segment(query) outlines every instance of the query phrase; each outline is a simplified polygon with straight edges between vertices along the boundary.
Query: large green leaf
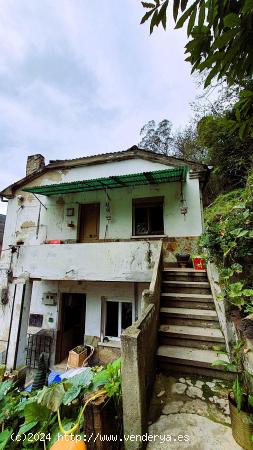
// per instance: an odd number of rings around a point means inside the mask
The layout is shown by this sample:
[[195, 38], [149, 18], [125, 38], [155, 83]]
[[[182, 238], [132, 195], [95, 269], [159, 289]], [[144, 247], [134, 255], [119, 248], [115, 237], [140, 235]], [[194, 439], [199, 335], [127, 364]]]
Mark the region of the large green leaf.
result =
[[21, 426], [18, 432], [19, 435], [24, 434], [31, 430], [33, 428], [38, 424], [38, 421], [31, 421], [33, 422], [26, 423]]
[[69, 379], [68, 380], [69, 383], [74, 386], [79, 386], [84, 387], [88, 386], [91, 382], [94, 376], [94, 373], [91, 368], [87, 368], [87, 369], [80, 373], [81, 374], [76, 375]]
[[13, 384], [14, 384], [12, 380], [9, 380], [5, 381], [1, 383], [0, 384], [0, 402], [3, 399], [13, 386]]
[[152, 14], [153, 14], [154, 10], [150, 10], [149, 12], [148, 10], [142, 18], [140, 24], [142, 24], [146, 22]]
[[200, 6], [199, 11], [198, 22], [198, 26], [201, 27], [203, 26], [205, 20], [205, 16], [206, 12], [205, 2], [201, 2], [203, 3]]
[[183, 12], [186, 8], [189, 0], [181, 0], [181, 11]]
[[93, 381], [93, 385], [92, 385], [94, 390], [98, 389], [97, 388], [106, 384], [109, 382], [110, 377], [109, 373], [107, 369], [104, 369], [100, 372], [99, 372], [94, 376]]
[[189, 7], [179, 19], [176, 24], [175, 28], [177, 29], [182, 28], [185, 22], [191, 14], [194, 9], [198, 7], [197, 6], [198, 1], [195, 1], [194, 4]]
[[119, 358], [115, 360], [110, 364], [112, 368], [116, 371], [120, 370], [122, 362], [122, 360], [123, 359]]
[[174, 0], [173, 7], [173, 15], [175, 22], [176, 22], [178, 14], [180, 4], [180, 0]]
[[237, 30], [236, 29], [232, 29], [227, 31], [226, 31], [222, 34], [218, 36], [215, 40], [213, 45], [213, 49], [219, 49], [225, 46], [227, 46], [231, 39], [233, 39], [237, 32]]
[[192, 12], [190, 17], [189, 20], [187, 30], [187, 34], [189, 37], [191, 33], [194, 26], [197, 12], [197, 11], [196, 7]]
[[54, 384], [49, 387], [44, 387], [42, 391], [38, 393], [38, 403], [46, 407], [51, 410], [51, 411], [56, 412], [61, 405], [66, 392], [63, 384], [61, 383], [57, 383], [59, 384]]
[[0, 450], [7, 449], [9, 445], [8, 444], [10, 438], [13, 431], [12, 429], [6, 429], [0, 433]]
[[32, 402], [34, 403], [29, 403], [25, 406], [24, 410], [25, 422], [27, 424], [34, 421], [41, 422], [47, 421], [49, 417], [51, 412], [47, 407], [41, 404], [36, 403], [38, 402]]
[[81, 391], [81, 387], [80, 385], [78, 386], [73, 386], [69, 389], [67, 391], [64, 396], [63, 400], [63, 404], [66, 405], [70, 404], [75, 398], [77, 398]]

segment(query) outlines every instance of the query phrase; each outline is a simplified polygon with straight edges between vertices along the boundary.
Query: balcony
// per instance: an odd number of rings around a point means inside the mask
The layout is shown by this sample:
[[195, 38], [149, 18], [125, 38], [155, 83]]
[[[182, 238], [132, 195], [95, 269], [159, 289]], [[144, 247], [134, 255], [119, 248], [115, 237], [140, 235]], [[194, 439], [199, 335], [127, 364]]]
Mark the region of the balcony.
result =
[[159, 254], [160, 241], [138, 241], [133, 242], [125, 241], [119, 242], [107, 242], [51, 245], [47, 244], [20, 247], [19, 253], [16, 261], [14, 265], [14, 277], [21, 277], [29, 274], [30, 279], [59, 280], [113, 281], [150, 282], [154, 264]]

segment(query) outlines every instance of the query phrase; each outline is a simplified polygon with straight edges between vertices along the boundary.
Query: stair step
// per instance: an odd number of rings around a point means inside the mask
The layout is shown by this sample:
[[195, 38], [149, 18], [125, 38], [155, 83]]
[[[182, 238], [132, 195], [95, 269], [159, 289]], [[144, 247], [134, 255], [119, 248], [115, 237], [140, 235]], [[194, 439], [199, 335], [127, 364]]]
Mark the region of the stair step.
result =
[[200, 319], [207, 320], [218, 321], [218, 317], [216, 311], [211, 310], [197, 309], [170, 307], [161, 307], [160, 309], [160, 313], [164, 315], [167, 315], [171, 317], [176, 317], [188, 319]]
[[197, 303], [210, 304], [214, 305], [214, 302], [212, 296], [206, 298], [202, 296], [198, 297], [198, 294], [192, 297], [182, 296], [181, 297], [181, 298], [177, 296], [175, 297], [171, 295], [166, 295], [172, 293], [161, 293], [161, 303], [163, 302], [167, 302], [169, 303], [173, 301], [173, 302], [177, 302], [179, 308], [181, 303], [182, 302]]
[[181, 272], [190, 273], [195, 273], [199, 274], [202, 273], [206, 273], [206, 270], [196, 270], [193, 268], [181, 268], [173, 267], [171, 268], [163, 268], [163, 272], [174, 272], [183, 273]]
[[213, 302], [209, 302], [187, 301], [168, 299], [164, 298], [161, 302], [161, 307], [172, 307], [181, 308], [200, 309], [208, 309], [215, 310], [215, 306]]
[[174, 346], [186, 347], [204, 350], [208, 350], [225, 351], [226, 349], [225, 343], [216, 343], [211, 341], [195, 340], [191, 340], [187, 338], [186, 339], [182, 338], [169, 337], [165, 335], [161, 334], [158, 339], [159, 345]]
[[180, 281], [170, 280], [166, 280], [162, 282], [163, 284], [171, 286], [186, 287], [197, 287], [202, 288], [200, 287], [206, 288], [210, 288], [210, 283], [207, 281]]
[[[205, 367], [211, 369], [213, 368], [212, 364], [215, 360], [220, 359], [216, 351], [210, 350], [204, 350], [186, 347], [176, 346], [171, 346], [163, 345], [158, 347], [157, 352], [157, 357], [166, 361], [175, 363], [175, 364], [195, 366], [201, 367]], [[223, 370], [223, 366], [215, 366], [215, 370]], [[223, 355], [222, 358], [223, 360], [228, 361], [227, 355]]]
[[184, 338], [184, 339], [197, 340], [209, 341], [221, 343], [225, 342], [224, 338], [220, 329], [214, 329], [208, 328], [208, 329], [201, 327], [194, 327], [183, 325], [182, 326], [170, 324], [171, 325], [160, 325], [159, 332], [161, 334], [167, 335], [171, 337]]
[[198, 301], [201, 299], [209, 301], [213, 301], [213, 298], [211, 294], [202, 294], [186, 293], [182, 293], [174, 292], [176, 293], [170, 292], [163, 292], [162, 291], [161, 296], [162, 297], [178, 298], [180, 301], [180, 298], [186, 298], [190, 300], [193, 299], [197, 299]]
[[157, 356], [157, 370], [169, 376], [173, 376], [174, 374], [177, 378], [180, 375], [198, 376], [219, 379], [228, 380], [232, 381], [235, 377], [234, 373], [217, 370], [215, 367], [211, 368], [190, 365], [176, 364], [175, 362], [171, 362], [167, 361], [163, 358], [159, 359]]
[[163, 272], [162, 276], [163, 280], [180, 281], [186, 281], [184, 282], [193, 281], [208, 281], [207, 275], [206, 271], [197, 271], [192, 269], [187, 271], [187, 269], [178, 269], [178, 270], [174, 268], [175, 269], [165, 269]]

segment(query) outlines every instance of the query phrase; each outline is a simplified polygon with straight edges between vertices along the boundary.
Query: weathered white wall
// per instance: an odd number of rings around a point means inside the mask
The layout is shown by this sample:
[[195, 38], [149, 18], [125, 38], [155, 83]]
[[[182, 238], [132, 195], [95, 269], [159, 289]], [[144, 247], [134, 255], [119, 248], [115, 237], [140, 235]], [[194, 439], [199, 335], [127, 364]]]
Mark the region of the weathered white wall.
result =
[[[37, 199], [31, 194], [19, 191], [15, 194], [21, 194], [25, 199], [22, 205], [18, 204], [17, 198], [9, 200], [3, 247], [7, 248], [9, 244], [15, 244], [19, 240], [23, 239], [26, 245], [36, 245], [50, 239], [59, 239], [70, 242], [76, 241], [77, 237], [78, 209], [80, 203], [100, 202], [100, 222], [99, 239], [130, 239], [132, 235], [132, 199], [137, 198], [155, 196], [164, 196], [164, 211], [165, 233], [169, 237], [192, 236], [199, 236], [202, 232], [200, 197], [198, 179], [188, 179], [184, 185], [184, 193], [188, 206], [188, 212], [185, 217], [180, 212], [180, 202], [181, 186], [179, 182], [174, 182], [165, 184], [113, 189], [109, 193], [111, 199], [112, 219], [109, 223], [107, 235], [105, 235], [107, 222], [106, 218], [105, 203], [106, 199], [104, 191], [96, 191], [84, 193], [69, 194], [51, 197], [39, 196], [46, 208], [41, 207]], [[26, 186], [58, 183], [88, 179], [105, 176], [126, 174], [168, 168], [168, 166], [139, 159], [97, 165], [85, 167], [85, 166], [62, 171], [52, 171], [45, 174]], [[66, 212], [68, 207], [73, 207], [75, 211], [74, 217], [68, 218]], [[67, 225], [71, 220], [76, 227], [70, 229]], [[36, 237], [39, 214], [40, 210], [39, 233]]]
[[[149, 283], [137, 283], [135, 288], [135, 283], [125, 282], [95, 282], [73, 281], [34, 281], [32, 285], [31, 304], [30, 301], [26, 301], [23, 317], [32, 314], [43, 314], [43, 322], [41, 328], [28, 326], [27, 333], [36, 333], [42, 329], [48, 329], [56, 331], [60, 328], [59, 316], [61, 297], [61, 293], [83, 293], [86, 301], [86, 313], [85, 334], [89, 336], [95, 336], [101, 339], [101, 299], [104, 297], [110, 300], [131, 301], [135, 305], [135, 293], [137, 293], [137, 311], [140, 311], [141, 297], [142, 291], [148, 287]], [[8, 362], [8, 366], [11, 367], [14, 360], [16, 346], [21, 345], [17, 341], [16, 337], [19, 324], [19, 315], [23, 289], [25, 280], [10, 285], [10, 303], [5, 306], [1, 306], [1, 316], [0, 339], [1, 344], [0, 351], [6, 350], [9, 333], [12, 302], [15, 294], [15, 305], [11, 330]], [[48, 292], [57, 294], [57, 298], [56, 305], [52, 306], [42, 304], [43, 295]], [[17, 364], [24, 363], [25, 357], [23, 350], [26, 344], [24, 341], [26, 334], [23, 329], [22, 340], [22, 354], [18, 354]], [[53, 324], [49, 323], [48, 318], [53, 318]], [[55, 341], [53, 347], [53, 354], [55, 349]], [[54, 354], [51, 361], [54, 362]]]
[[[91, 336], [101, 337], [101, 300], [103, 296], [109, 300], [132, 301], [134, 305], [135, 292], [134, 283], [124, 282], [81, 282], [65, 281], [57, 282], [43, 281], [33, 282], [33, 286], [30, 313], [43, 315], [43, 320], [42, 329], [59, 329], [59, 309], [62, 293], [84, 293], [84, 303], [86, 297], [86, 311], [85, 334]], [[43, 294], [48, 292], [57, 293], [57, 304], [54, 306], [45, 306], [42, 302]], [[138, 283], [136, 291], [138, 296], [137, 309], [139, 310], [141, 302], [141, 294], [143, 290], [148, 288], [149, 283]], [[28, 333], [35, 333], [41, 329], [37, 327], [28, 327]], [[54, 318], [53, 326], [49, 326], [48, 317]]]
[[[58, 321], [59, 305], [62, 293], [83, 293], [86, 300], [86, 315], [85, 334], [100, 337], [101, 307], [101, 298], [105, 297], [110, 300], [134, 301], [134, 283], [126, 282], [89, 282], [79, 281], [81, 282], [67, 281], [55, 282], [49, 281], [35, 281], [33, 284], [30, 313], [43, 315], [43, 323], [41, 328], [46, 329], [57, 329], [59, 325]], [[57, 294], [57, 302], [55, 306], [47, 306], [42, 303], [43, 295], [48, 292]], [[149, 283], [138, 283], [137, 287], [138, 299], [138, 311], [140, 304], [142, 291], [148, 288]], [[37, 327], [29, 327], [28, 332], [34, 333], [41, 329]], [[54, 326], [50, 327], [48, 320], [51, 316], [54, 320]]]
[[[23, 246], [19, 249], [19, 253], [14, 266], [14, 277], [27, 276], [33, 279], [38, 278], [53, 280], [83, 280], [106, 281], [138, 281], [149, 282], [151, 279], [153, 267], [157, 257], [159, 241], [147, 242], [143, 241], [135, 242], [108, 242], [58, 245], [48, 244], [37, 246]], [[151, 258], [149, 258], [151, 250]]]

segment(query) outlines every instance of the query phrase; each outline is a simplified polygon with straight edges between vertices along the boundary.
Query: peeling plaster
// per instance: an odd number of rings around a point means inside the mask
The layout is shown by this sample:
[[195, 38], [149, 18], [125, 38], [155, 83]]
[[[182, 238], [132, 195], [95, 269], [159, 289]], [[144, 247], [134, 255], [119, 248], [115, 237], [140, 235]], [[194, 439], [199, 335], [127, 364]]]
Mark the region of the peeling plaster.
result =
[[36, 226], [35, 222], [31, 221], [26, 221], [22, 223], [20, 227], [22, 229], [24, 229], [34, 227]]

